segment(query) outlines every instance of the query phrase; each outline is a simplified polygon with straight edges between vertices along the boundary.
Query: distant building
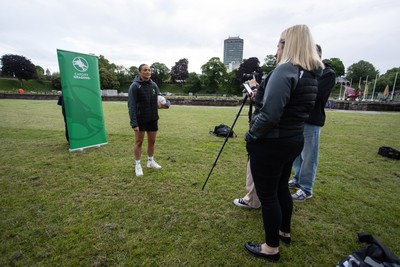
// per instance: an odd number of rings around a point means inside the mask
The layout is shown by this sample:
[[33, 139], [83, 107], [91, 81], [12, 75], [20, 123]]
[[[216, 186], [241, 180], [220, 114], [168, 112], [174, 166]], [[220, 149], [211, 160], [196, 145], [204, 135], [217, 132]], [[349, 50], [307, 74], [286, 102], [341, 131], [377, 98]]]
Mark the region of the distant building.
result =
[[230, 72], [235, 69], [238, 69], [243, 59], [243, 51], [244, 43], [243, 39], [239, 38], [239, 36], [235, 37], [228, 37], [230, 38], [224, 40], [224, 57], [223, 62], [226, 67], [227, 67], [228, 71], [229, 72]]
[[336, 77], [336, 83], [339, 84], [350, 85], [350, 82], [346, 79], [343, 77]]
[[102, 96], [116, 96], [118, 95], [118, 91], [114, 89], [105, 89], [101, 90], [102, 92]]

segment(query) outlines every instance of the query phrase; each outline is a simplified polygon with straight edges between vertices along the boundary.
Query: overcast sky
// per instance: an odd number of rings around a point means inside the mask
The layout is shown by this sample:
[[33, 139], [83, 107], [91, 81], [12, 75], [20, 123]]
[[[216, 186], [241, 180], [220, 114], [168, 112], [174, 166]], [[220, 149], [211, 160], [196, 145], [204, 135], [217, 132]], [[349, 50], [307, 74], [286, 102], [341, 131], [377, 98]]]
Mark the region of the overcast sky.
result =
[[183, 0], [43, 0], [0, 0], [1, 13], [0, 18], [0, 55], [13, 54], [25, 56], [34, 64], [54, 72], [59, 72], [56, 50], [60, 49], [88, 54], [102, 55], [112, 63], [127, 67], [138, 66], [142, 63], [151, 64], [155, 62], [163, 63], [170, 69], [180, 59], [187, 58], [189, 62], [189, 71], [201, 73], [201, 66], [213, 57], [219, 57], [223, 62], [223, 41], [230, 36], [238, 36], [244, 40], [244, 58], [257, 57], [262, 64], [266, 55], [275, 54], [277, 42], [282, 31], [288, 27], [298, 24], [309, 25], [315, 41], [321, 45], [323, 50], [323, 58], [340, 58], [346, 69], [352, 64], [362, 60], [370, 62], [383, 74], [389, 69], [400, 66], [400, 0], [338, 0], [332, 1], [318, 0]]

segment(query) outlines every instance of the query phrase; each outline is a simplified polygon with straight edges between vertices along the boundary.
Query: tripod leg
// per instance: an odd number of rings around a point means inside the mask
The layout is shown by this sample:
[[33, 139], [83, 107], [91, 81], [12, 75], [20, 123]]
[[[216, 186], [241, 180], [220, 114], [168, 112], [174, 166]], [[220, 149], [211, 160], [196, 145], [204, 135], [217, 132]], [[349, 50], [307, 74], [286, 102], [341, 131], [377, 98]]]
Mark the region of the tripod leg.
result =
[[213, 165], [205, 182], [202, 188], [203, 191], [205, 187], [216, 164], [220, 156], [225, 145], [228, 140], [230, 133], [232, 132], [237, 120], [238, 119], [243, 108], [247, 100], [248, 95], [246, 94], [244, 98], [243, 99], [242, 104], [238, 112], [232, 125], [230, 129], [230, 131], [225, 138], [224, 142], [222, 146], [216, 159], [215, 160]]

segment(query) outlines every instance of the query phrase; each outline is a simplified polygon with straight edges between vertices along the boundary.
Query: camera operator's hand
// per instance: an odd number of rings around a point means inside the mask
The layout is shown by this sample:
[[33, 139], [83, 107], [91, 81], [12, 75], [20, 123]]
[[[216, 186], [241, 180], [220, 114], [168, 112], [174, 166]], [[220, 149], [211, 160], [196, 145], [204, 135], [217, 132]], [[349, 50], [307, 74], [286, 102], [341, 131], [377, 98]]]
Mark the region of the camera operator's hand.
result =
[[252, 90], [258, 88], [259, 85], [256, 80], [254, 75], [253, 74], [253, 79], [247, 81], [247, 82], [251, 88]]
[[254, 141], [254, 139], [250, 133], [251, 132], [247, 131], [244, 137], [244, 138], [246, 142], [250, 142]]
[[259, 85], [256, 80], [254, 75], [253, 74], [253, 79], [249, 80], [246, 82], [250, 87], [253, 93], [251, 96], [252, 99], [255, 99], [255, 96], [257, 92], [257, 90], [259, 86]]

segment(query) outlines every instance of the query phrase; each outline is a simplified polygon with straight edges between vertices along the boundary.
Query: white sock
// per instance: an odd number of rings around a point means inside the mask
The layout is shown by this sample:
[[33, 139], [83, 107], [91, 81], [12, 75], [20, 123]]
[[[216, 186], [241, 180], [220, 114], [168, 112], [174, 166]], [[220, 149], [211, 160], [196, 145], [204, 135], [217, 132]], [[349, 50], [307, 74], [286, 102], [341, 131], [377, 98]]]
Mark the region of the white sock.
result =
[[136, 165], [140, 165], [141, 161], [139, 160], [135, 160], [136, 164]]
[[153, 161], [154, 159], [153, 155], [152, 157], [148, 156], [148, 161]]

